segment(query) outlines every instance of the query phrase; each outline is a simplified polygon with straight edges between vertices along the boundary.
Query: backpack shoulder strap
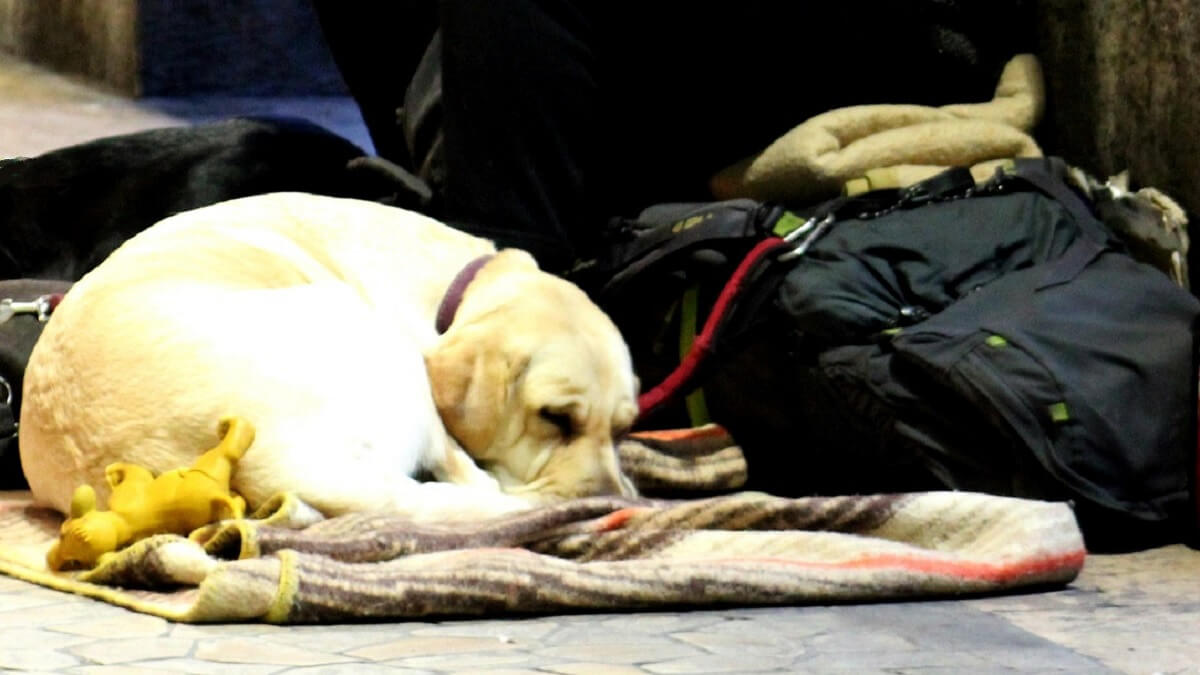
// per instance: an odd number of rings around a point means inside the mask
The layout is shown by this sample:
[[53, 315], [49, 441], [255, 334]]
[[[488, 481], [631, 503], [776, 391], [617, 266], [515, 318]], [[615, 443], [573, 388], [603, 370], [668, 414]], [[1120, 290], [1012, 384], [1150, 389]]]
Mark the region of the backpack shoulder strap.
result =
[[1069, 185], [1067, 178], [1067, 166], [1061, 158], [1048, 157], [1046, 158], [1019, 158], [1014, 160], [1011, 169], [1000, 169], [1004, 176], [1014, 178], [1026, 183], [1059, 203], [1071, 213], [1084, 233], [1098, 243], [1108, 244], [1114, 241], [1111, 235], [1099, 220], [1088, 199]]

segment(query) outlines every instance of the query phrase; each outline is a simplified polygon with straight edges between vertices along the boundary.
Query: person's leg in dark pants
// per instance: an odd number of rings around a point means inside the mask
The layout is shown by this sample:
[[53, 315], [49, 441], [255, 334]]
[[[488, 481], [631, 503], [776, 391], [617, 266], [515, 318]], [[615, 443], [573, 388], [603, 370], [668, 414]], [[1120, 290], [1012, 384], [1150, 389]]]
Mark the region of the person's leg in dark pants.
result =
[[339, 0], [312, 0], [327, 44], [349, 90], [359, 107], [377, 154], [409, 170], [413, 168], [397, 117], [397, 110], [402, 106], [406, 90], [419, 61], [437, 26], [436, 0], [390, 0], [368, 3]]
[[596, 142], [601, 138], [591, 12], [571, 0], [515, 0], [499, 3], [482, 0], [447, 0], [439, 4], [443, 42], [443, 96], [446, 174], [442, 216], [469, 231], [529, 250], [548, 269], [561, 272], [594, 243], [599, 231], [599, 212], [587, 181], [596, 160]]
[[[781, 13], [773, 2], [736, 9], [669, 11], [560, 0], [517, 0], [499, 4], [476, 0], [444, 0], [439, 4], [443, 47], [443, 92], [446, 176], [443, 216], [462, 228], [531, 250], [547, 268], [558, 272], [596, 253], [605, 219], [632, 214], [653, 202], [708, 199], [707, 176], [774, 138], [797, 111], [759, 108], [721, 94], [734, 73], [752, 72], [745, 65], [764, 30]], [[761, 73], [745, 80], [746, 87], [769, 77]]]

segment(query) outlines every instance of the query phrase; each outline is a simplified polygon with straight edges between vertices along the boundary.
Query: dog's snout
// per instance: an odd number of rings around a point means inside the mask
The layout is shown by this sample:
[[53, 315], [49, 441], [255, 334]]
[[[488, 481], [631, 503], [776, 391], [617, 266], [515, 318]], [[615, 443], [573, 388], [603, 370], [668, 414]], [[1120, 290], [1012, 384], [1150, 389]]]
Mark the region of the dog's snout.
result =
[[606, 447], [602, 444], [584, 441], [573, 444], [554, 453], [538, 476], [542, 486], [539, 492], [556, 495], [561, 498], [614, 495], [633, 497], [638, 496], [636, 486], [621, 470], [615, 450], [611, 445]]
[[612, 461], [600, 463], [587, 485], [593, 488], [592, 495], [617, 495], [631, 497], [639, 496], [636, 487], [630, 479], [621, 469], [615, 451], [611, 451]]
[[611, 495], [636, 496], [636, 490], [628, 478], [618, 471], [606, 471], [596, 474], [588, 484], [592, 495]]
[[621, 496], [632, 497], [639, 497], [639, 492], [636, 486], [628, 476], [622, 472], [618, 472], [618, 479]]

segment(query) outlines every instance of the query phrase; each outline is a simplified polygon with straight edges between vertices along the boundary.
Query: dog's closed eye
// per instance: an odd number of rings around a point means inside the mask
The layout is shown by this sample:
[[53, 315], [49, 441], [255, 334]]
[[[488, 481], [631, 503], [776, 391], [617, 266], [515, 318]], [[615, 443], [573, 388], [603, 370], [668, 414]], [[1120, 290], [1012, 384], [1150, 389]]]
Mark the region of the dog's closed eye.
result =
[[568, 412], [547, 406], [539, 409], [539, 417], [544, 421], [556, 427], [564, 437], [573, 435], [575, 428], [573, 418]]

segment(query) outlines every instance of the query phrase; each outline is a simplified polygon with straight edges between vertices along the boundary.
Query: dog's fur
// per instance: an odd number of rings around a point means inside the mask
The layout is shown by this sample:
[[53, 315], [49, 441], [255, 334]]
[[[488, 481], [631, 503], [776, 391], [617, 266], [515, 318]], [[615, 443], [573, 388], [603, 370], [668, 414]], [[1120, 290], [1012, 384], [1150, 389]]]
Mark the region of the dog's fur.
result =
[[[128, 238], [170, 215], [231, 199], [272, 192], [297, 191], [369, 200], [428, 212], [431, 194], [417, 179], [379, 156], [368, 156], [354, 144], [314, 124], [297, 118], [234, 118], [210, 123], [154, 129], [102, 138], [50, 151], [36, 157], [0, 159], [0, 279], [10, 280], [5, 297], [28, 300], [45, 293], [58, 292], [97, 265]], [[0, 375], [14, 387], [11, 409], [19, 414], [21, 380], [40, 323], [12, 320], [0, 326]], [[0, 440], [0, 489], [27, 488], [17, 458], [16, 439]]]
[[[530, 255], [505, 249], [482, 267], [465, 292], [453, 323], [442, 336], [435, 329], [436, 310], [457, 272], [476, 257], [494, 252], [493, 245], [415, 213], [370, 202], [281, 192], [229, 201], [170, 217], [131, 239], [66, 293], [34, 349], [26, 374], [19, 443], [24, 470], [36, 499], [64, 511], [77, 484], [103, 485], [104, 466], [115, 461], [135, 462], [157, 472], [188, 465], [216, 440], [216, 421], [231, 414], [246, 417], [257, 427], [256, 441], [240, 463], [233, 485], [253, 507], [279, 491], [292, 491], [327, 514], [387, 507], [425, 518], [475, 517], [511, 511], [545, 499], [633, 491], [617, 465], [613, 442], [636, 418], [636, 383], [627, 349], [611, 321], [575, 286], [538, 270]], [[424, 468], [439, 482], [414, 480]]]

